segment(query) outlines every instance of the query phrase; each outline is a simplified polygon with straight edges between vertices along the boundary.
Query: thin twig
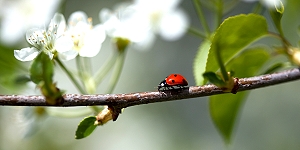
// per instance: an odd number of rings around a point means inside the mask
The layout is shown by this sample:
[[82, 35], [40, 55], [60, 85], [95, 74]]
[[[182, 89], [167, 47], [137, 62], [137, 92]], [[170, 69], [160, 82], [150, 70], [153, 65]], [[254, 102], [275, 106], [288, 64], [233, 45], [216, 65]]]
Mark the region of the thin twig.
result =
[[[224, 93], [221, 89], [214, 85], [205, 85], [201, 86], [192, 86], [185, 88], [175, 90], [171, 90], [160, 92], [145, 92], [122, 94], [105, 94], [91, 95], [69, 94], [64, 94], [64, 100], [63, 104], [55, 107], [70, 107], [79, 106], [102, 105], [107, 105], [119, 108], [124, 108], [126, 107], [144, 104], [184, 99], [222, 94]], [[238, 87], [237, 92], [249, 90], [278, 84], [300, 79], [300, 72], [299, 68], [294, 68], [296, 69], [292, 69], [276, 73], [258, 76], [247, 78], [240, 78], [238, 82]], [[47, 104], [43, 96], [34, 96], [12, 95], [0, 95], [0, 105], [13, 106], [52, 106]]]

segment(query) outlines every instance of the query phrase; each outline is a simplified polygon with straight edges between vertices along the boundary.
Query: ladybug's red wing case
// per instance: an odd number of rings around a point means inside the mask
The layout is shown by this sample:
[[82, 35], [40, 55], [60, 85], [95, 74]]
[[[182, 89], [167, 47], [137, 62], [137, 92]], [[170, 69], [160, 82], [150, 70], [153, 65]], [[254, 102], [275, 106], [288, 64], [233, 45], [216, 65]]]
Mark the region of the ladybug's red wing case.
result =
[[187, 86], [188, 84], [187, 80], [182, 75], [178, 74], [170, 74], [170, 75], [166, 77], [166, 79], [161, 82], [158, 86], [158, 90], [160, 91], [164, 90], [175, 89], [174, 86], [176, 86], [182, 88], [183, 86]]
[[188, 84], [187, 80], [182, 75], [178, 74], [173, 74], [169, 75], [166, 79], [166, 83], [170, 86], [187, 86]]

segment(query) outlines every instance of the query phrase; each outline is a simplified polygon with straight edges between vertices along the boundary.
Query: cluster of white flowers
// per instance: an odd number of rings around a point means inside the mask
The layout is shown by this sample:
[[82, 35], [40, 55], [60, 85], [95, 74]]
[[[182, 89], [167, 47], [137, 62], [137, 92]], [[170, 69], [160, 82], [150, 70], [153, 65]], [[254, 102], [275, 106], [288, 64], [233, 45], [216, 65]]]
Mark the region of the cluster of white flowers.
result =
[[60, 59], [65, 60], [70, 60], [74, 58], [78, 55], [86, 57], [92, 57], [97, 55], [105, 38], [105, 34], [104, 30], [101, 25], [93, 27], [91, 23], [91, 20], [87, 18], [85, 13], [81, 12], [74, 12], [71, 16], [69, 20], [69, 25], [67, 29], [65, 18], [62, 14], [56, 13], [50, 23], [47, 30], [45, 29], [37, 29], [39, 28], [30, 29], [26, 34], [26, 39], [30, 45], [34, 46], [32, 47], [24, 48], [20, 50], [15, 50], [14, 55], [18, 60], [23, 61], [30, 61], [34, 59], [39, 53], [44, 52], [52, 59], [56, 53]]
[[102, 9], [99, 14], [100, 19], [102, 23], [95, 26], [92, 25], [92, 21], [84, 12], [78, 11], [73, 13], [69, 18], [67, 26], [64, 16], [62, 14], [56, 13], [47, 29], [31, 29], [26, 34], [26, 39], [33, 47], [24, 48], [20, 50], [14, 50], [14, 56], [21, 61], [32, 61], [39, 53], [44, 52], [52, 59], [57, 56], [63, 60], [70, 60], [74, 58], [78, 55], [84, 57], [94, 57], [99, 53], [101, 46], [107, 35], [112, 38], [124, 38], [128, 40], [140, 49], [147, 49], [154, 43], [156, 33], [164, 39], [169, 40], [177, 40], [184, 34], [189, 23], [186, 15], [182, 9], [178, 8], [179, 0], [173, 0], [159, 1], [160, 5], [157, 5], [158, 0], [152, 1], [136, 0], [131, 3], [124, 3], [112, 11], [106, 8]]
[[163, 0], [165, 1], [155, 0], [150, 1], [144, 0], [135, 0], [132, 4], [125, 3], [120, 5], [116, 9], [112, 11], [105, 8], [100, 11], [99, 15], [100, 19], [103, 23], [108, 35], [112, 37], [117, 37], [126, 38], [130, 40], [138, 49], [149, 49], [153, 43], [155, 39], [156, 34], [160, 35], [163, 39], [171, 41], [178, 39], [184, 35], [189, 24], [188, 18], [186, 14], [183, 10], [178, 7], [180, 0]]

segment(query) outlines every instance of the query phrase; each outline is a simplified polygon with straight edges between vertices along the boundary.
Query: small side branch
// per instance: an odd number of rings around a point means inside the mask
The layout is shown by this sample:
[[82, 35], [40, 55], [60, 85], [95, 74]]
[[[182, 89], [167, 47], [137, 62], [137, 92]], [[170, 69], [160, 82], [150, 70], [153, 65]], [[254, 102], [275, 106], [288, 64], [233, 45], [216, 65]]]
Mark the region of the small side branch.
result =
[[[224, 93], [221, 89], [214, 85], [208, 84], [210, 85], [196, 86], [192, 86], [185, 88], [175, 90], [171, 90], [162, 92], [141, 92], [137, 93], [117, 94], [106, 94], [90, 95], [70, 94], [66, 94], [63, 96], [64, 100], [63, 104], [55, 107], [69, 107], [80, 106], [103, 105], [108, 105], [114, 107], [121, 108], [125, 108], [131, 106], [152, 103], [169, 101], [199, 97], [215, 95]], [[276, 73], [258, 76], [247, 78], [240, 78], [238, 81], [238, 87], [237, 92], [255, 89], [287, 82], [296, 80], [300, 79], [300, 72], [299, 68], [294, 68], [296, 69], [292, 69]], [[53, 107], [53, 105], [47, 104], [43, 96], [34, 96], [12, 95], [0, 95], [0, 105], [11, 106], [49, 106]]]

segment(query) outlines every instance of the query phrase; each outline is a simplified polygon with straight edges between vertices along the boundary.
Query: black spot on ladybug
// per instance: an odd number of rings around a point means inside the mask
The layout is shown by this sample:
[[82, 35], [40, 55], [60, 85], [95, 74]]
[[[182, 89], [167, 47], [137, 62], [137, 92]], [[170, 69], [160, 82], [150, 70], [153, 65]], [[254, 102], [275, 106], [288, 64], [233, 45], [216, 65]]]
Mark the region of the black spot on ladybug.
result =
[[177, 77], [177, 74], [174, 74], [174, 77]]
[[174, 82], [175, 84], [175, 80], [171, 80], [173, 84]]

